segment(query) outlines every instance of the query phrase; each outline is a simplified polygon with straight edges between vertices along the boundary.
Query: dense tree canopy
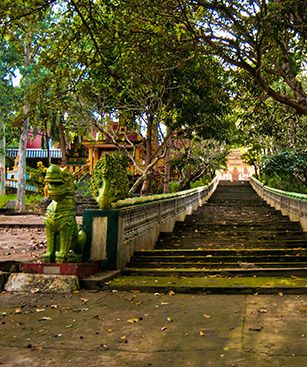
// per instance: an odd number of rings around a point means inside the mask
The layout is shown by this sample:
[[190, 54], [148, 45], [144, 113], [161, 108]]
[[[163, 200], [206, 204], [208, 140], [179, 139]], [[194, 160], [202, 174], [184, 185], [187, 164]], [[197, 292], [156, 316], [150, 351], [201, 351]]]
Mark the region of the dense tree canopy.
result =
[[[261, 154], [305, 144], [305, 133], [307, 108], [306, 85], [306, 39], [305, 2], [301, 0], [215, 0], [142, 0], [32, 0], [11, 2], [6, 0], [0, 4], [0, 26], [3, 46], [13, 51], [1, 53], [1, 62], [7, 69], [1, 69], [5, 100], [6, 120], [26, 133], [29, 125], [44, 130], [48, 141], [50, 135], [60, 141], [64, 158], [66, 140], [73, 139], [74, 133], [87, 134], [93, 126], [104, 131], [109, 114], [121, 114], [126, 125], [145, 125], [147, 160], [145, 168], [137, 167], [141, 180], [145, 181], [159, 158], [168, 154], [173, 133], [185, 139], [197, 135], [202, 139], [214, 139], [224, 144], [236, 141], [251, 146], [251, 151], [261, 150]], [[7, 76], [13, 73], [21, 75], [20, 86], [13, 88], [17, 98], [8, 98], [13, 79]], [[6, 63], [9, 54], [14, 62]], [[154, 147], [159, 140], [160, 148]], [[256, 149], [256, 141], [261, 147]]]

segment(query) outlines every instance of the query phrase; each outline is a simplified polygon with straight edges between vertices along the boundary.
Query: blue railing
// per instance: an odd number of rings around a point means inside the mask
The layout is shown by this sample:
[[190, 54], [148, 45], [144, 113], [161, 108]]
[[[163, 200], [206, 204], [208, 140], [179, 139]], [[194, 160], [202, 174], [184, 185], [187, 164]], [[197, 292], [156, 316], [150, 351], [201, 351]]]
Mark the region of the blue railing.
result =
[[[26, 149], [26, 158], [46, 158], [48, 157], [48, 153], [47, 149]], [[60, 149], [51, 149], [49, 150], [51, 158], [62, 158], [62, 153]], [[18, 149], [6, 149], [6, 156], [12, 158], [16, 158], [18, 154]]]
[[[17, 189], [18, 185], [18, 180], [12, 179], [6, 179], [5, 187]], [[34, 185], [28, 184], [25, 185], [25, 190], [28, 191], [34, 192], [38, 192], [38, 188]]]

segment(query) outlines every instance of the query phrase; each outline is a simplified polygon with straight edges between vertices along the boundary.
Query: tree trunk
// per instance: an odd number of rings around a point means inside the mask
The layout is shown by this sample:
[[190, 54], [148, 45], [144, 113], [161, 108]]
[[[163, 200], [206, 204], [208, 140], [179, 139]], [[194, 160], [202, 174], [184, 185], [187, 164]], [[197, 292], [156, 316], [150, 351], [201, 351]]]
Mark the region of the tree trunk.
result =
[[[16, 208], [17, 211], [21, 211], [25, 210], [25, 197], [26, 175], [26, 148], [27, 138], [29, 127], [29, 118], [30, 106], [25, 93], [25, 102], [23, 110], [25, 117], [22, 130], [20, 137], [19, 143], [18, 160], [18, 180]], [[30, 41], [30, 35], [28, 32], [25, 37], [24, 50], [24, 63], [26, 67], [30, 66], [32, 62], [31, 46]]]
[[51, 157], [49, 145], [49, 135], [48, 133], [47, 122], [45, 122], [45, 135], [46, 145], [47, 155], [48, 165], [52, 164], [51, 163]]
[[[146, 133], [146, 148], [145, 163], [145, 167], [149, 166], [151, 162], [152, 158], [152, 146], [153, 128], [153, 124], [154, 118], [152, 114], [148, 114], [148, 121]], [[150, 181], [149, 180], [148, 175], [145, 175], [145, 177], [141, 190], [141, 195], [145, 195], [147, 193], [149, 186]]]
[[[18, 159], [18, 183], [17, 194], [16, 211], [25, 211], [25, 198], [26, 176], [26, 148], [27, 138], [29, 126], [29, 118], [27, 117], [24, 122], [22, 132], [20, 136], [19, 144]], [[24, 107], [24, 112], [27, 116], [30, 109], [28, 104], [26, 103]]]
[[62, 155], [62, 165], [66, 165], [66, 142], [64, 129], [64, 125], [63, 121], [64, 117], [63, 115], [60, 116], [59, 127], [59, 139], [60, 147]]
[[5, 182], [6, 178], [5, 161], [5, 133], [4, 122], [1, 118], [0, 123], [0, 196], [5, 195]]
[[170, 165], [171, 151], [171, 138], [167, 141], [166, 146], [165, 164], [164, 171], [164, 180], [163, 191], [164, 193], [168, 193], [169, 191], [170, 173], [171, 169]]

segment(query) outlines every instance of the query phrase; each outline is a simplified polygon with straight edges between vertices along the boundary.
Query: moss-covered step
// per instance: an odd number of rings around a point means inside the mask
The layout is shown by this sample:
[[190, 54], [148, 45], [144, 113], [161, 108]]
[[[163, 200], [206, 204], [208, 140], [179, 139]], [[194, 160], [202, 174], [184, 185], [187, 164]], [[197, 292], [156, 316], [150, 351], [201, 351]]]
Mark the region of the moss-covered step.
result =
[[208, 248], [181, 249], [168, 249], [170, 248], [161, 249], [145, 250], [137, 251], [133, 254], [136, 256], [166, 256], [168, 257], [173, 256], [184, 257], [188, 256], [193, 257], [198, 256], [196, 257], [203, 256], [205, 257], [220, 256], [270, 256], [274, 255], [281, 256], [307, 256], [307, 250], [301, 247], [291, 248], [262, 248], [256, 247], [247, 249], [243, 248], [216, 248], [212, 249]]
[[284, 262], [280, 261], [276, 262], [270, 262], [269, 260], [260, 262], [248, 262], [244, 261], [230, 262], [225, 259], [219, 262], [197, 262], [196, 260], [193, 262], [175, 262], [161, 261], [143, 262], [139, 262], [134, 259], [134, 262], [127, 264], [126, 269], [134, 268], [155, 268], [172, 269], [170, 268], [185, 269], [193, 268], [202, 269], [221, 269], [221, 267], [234, 268], [238, 269], [247, 268], [251, 269], [260, 268], [303, 268], [307, 269], [307, 261], [301, 262], [298, 261], [294, 262]]
[[223, 264], [230, 264], [255, 263], [259, 264], [264, 263], [280, 264], [291, 263], [307, 263], [307, 256], [284, 256], [282, 257], [277, 255], [261, 256], [254, 256], [235, 255], [231, 256], [212, 256], [208, 257], [204, 256], [195, 257], [189, 256], [171, 256], [167, 257], [157, 256], [134, 256], [129, 264], [129, 266], [144, 264], [158, 264], [156, 263], [172, 265], [177, 264], [204, 264], [208, 265]]
[[260, 222], [246, 223], [207, 223], [201, 220], [202, 218], [195, 220], [195, 216], [192, 220], [188, 217], [185, 222], [176, 222], [174, 230], [181, 229], [185, 229], [189, 230], [193, 229], [199, 230], [203, 230], [209, 233], [219, 231], [225, 232], [234, 231], [238, 232], [242, 231], [245, 232], [249, 230], [266, 231], [264, 230], [270, 231], [274, 230], [281, 231], [300, 231], [301, 229], [299, 223], [290, 221], [284, 222], [270, 223], [270, 226], [267, 226], [267, 222], [259, 223]]
[[205, 277], [187, 278], [170, 276], [166, 277], [134, 276], [120, 276], [105, 284], [102, 288], [104, 289], [115, 290], [159, 292], [167, 292], [171, 290], [177, 293], [198, 293], [196, 292], [223, 294], [275, 294], [279, 293], [280, 295], [289, 293], [298, 294], [307, 293], [307, 278], [291, 277], [237, 277], [220, 277], [211, 276]]
[[223, 267], [214, 269], [206, 268], [201, 269], [195, 268], [189, 268], [179, 269], [174, 267], [165, 269], [166, 268], [126, 268], [122, 273], [126, 275], [137, 276], [146, 276], [167, 277], [171, 275], [174, 275], [182, 277], [201, 277], [213, 275], [218, 276], [240, 276], [244, 277], [255, 276], [273, 276], [271, 277], [280, 276], [289, 277], [293, 275], [303, 277], [307, 277], [307, 267], [285, 267], [280, 266], [279, 268], [243, 268], [239, 268]]

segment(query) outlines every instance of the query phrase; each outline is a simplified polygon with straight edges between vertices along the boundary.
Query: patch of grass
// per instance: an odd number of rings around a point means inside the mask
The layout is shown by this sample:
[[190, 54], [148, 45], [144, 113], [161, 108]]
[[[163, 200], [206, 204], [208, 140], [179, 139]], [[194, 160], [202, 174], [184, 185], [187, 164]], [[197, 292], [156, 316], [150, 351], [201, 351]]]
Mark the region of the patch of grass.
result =
[[16, 194], [9, 194], [7, 195], [1, 195], [0, 198], [0, 208], [4, 208], [7, 202], [11, 200], [16, 200]]
[[26, 204], [28, 205], [35, 204], [33, 205], [38, 204], [40, 203], [40, 202], [44, 197], [44, 196], [36, 194], [31, 194], [26, 196]]
[[[30, 207], [34, 206], [34, 207], [39, 204], [43, 197], [43, 196], [36, 194], [29, 194], [31, 195], [26, 195], [25, 202], [26, 200], [26, 205]], [[4, 208], [8, 201], [12, 201], [17, 199], [17, 195], [15, 194], [6, 194], [8, 195], [4, 195], [0, 196], [0, 208]]]

